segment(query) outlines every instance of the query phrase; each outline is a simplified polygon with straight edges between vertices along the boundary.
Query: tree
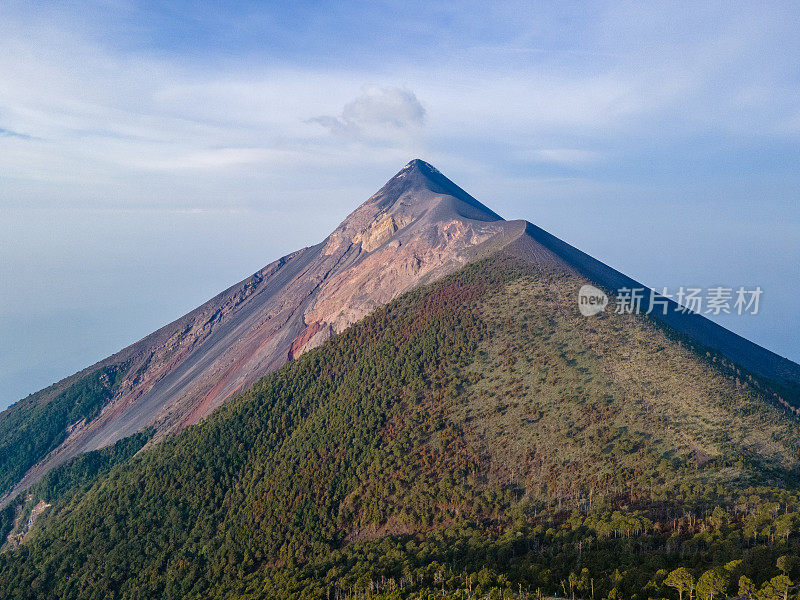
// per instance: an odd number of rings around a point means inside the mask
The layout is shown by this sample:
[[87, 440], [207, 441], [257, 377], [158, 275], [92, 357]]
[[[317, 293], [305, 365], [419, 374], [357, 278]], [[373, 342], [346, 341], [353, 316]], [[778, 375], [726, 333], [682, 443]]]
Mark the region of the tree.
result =
[[725, 510], [718, 506], [714, 508], [714, 509], [710, 520], [715, 529], [719, 531], [726, 525], [728, 520], [728, 516]]
[[777, 559], [777, 566], [780, 571], [787, 577], [791, 577], [793, 571], [795, 571], [800, 564], [800, 560], [797, 556], [791, 555], [783, 555]]
[[724, 569], [729, 573], [729, 577], [733, 578], [737, 573], [741, 571], [742, 561], [741, 559], [730, 561], [724, 565]]
[[581, 572], [580, 577], [576, 586], [578, 590], [582, 594], [582, 598], [586, 596], [586, 592], [590, 590], [591, 586], [591, 580], [590, 573], [588, 569], [584, 567]]
[[688, 592], [691, 599], [695, 586], [695, 582], [694, 578], [688, 570], [684, 567], [679, 567], [668, 574], [664, 581], [665, 585], [675, 588], [679, 594], [679, 600], [683, 600], [683, 593]]
[[757, 592], [757, 588], [750, 578], [744, 575], [739, 578], [738, 587], [738, 596], [747, 600], [753, 600], [755, 597]]
[[787, 600], [788, 596], [788, 590], [791, 584], [791, 580], [785, 575], [779, 575], [764, 583], [756, 596], [757, 600]]
[[572, 572], [569, 574], [568, 581], [572, 598], [574, 600], [575, 594], [574, 596], [574, 591], [580, 581], [580, 577], [576, 573]]
[[703, 600], [714, 600], [714, 597], [724, 594], [729, 584], [729, 574], [722, 568], [716, 567], [702, 574], [697, 583], [697, 594]]

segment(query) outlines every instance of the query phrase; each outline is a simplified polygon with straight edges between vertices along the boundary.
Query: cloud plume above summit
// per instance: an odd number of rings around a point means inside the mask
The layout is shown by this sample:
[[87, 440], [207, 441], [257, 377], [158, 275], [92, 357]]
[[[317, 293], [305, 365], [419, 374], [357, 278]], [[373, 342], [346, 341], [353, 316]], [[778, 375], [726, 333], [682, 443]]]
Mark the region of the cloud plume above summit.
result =
[[405, 89], [390, 87], [367, 86], [359, 96], [345, 104], [339, 116], [319, 116], [308, 120], [326, 127], [332, 134], [355, 139], [391, 136], [400, 133], [407, 133], [419, 129], [424, 124], [425, 110], [414, 93]]

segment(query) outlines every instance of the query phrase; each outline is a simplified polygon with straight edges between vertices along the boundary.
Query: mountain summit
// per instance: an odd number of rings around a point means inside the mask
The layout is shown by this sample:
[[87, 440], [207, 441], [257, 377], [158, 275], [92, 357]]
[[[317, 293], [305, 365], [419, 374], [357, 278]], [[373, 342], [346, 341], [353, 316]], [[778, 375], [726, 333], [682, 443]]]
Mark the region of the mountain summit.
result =
[[432, 204], [444, 197], [455, 199], [451, 207], [463, 217], [478, 220], [502, 220], [502, 218], [474, 198], [446, 177], [437, 169], [421, 159], [414, 159], [405, 166], [362, 206], [373, 204], [386, 209], [398, 202], [407, 206], [414, 206], [417, 214], [432, 208]]
[[[5, 460], [0, 468], [0, 492], [7, 502], [54, 467], [79, 454], [108, 446], [149, 427], [158, 439], [203, 419], [230, 397], [251, 387], [260, 378], [331, 338], [371, 312], [413, 288], [439, 279], [468, 264], [501, 251], [534, 266], [562, 271], [611, 291], [624, 287], [644, 287], [526, 221], [505, 221], [423, 160], [410, 161], [375, 194], [355, 210], [322, 242], [279, 259], [181, 318], [101, 362], [17, 403], [0, 415], [0, 442]], [[659, 320], [694, 344], [712, 349], [756, 376], [775, 384], [777, 399], [793, 409], [800, 380], [800, 367], [698, 316], [671, 311]]]

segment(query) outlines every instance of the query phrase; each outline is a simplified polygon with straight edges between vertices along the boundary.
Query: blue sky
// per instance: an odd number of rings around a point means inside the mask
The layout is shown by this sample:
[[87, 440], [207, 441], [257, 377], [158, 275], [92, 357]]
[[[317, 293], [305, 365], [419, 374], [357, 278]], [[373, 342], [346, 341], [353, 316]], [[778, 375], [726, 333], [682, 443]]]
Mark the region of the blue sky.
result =
[[800, 9], [796, 3], [473, 3], [401, 2], [283, 3], [119, 2], [4, 2], [0, 10], [0, 407], [130, 344], [281, 255], [322, 239], [344, 217], [412, 157], [423, 157], [505, 218], [526, 218], [652, 287], [760, 285], [764, 290], [760, 315], [722, 317], [721, 324], [787, 357], [800, 361], [798, 302], [800, 251]]

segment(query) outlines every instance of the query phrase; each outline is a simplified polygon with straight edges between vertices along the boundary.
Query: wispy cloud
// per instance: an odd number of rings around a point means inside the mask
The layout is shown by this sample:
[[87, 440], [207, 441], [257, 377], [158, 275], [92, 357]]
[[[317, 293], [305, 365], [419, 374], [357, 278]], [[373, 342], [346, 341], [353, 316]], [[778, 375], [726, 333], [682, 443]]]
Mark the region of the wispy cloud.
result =
[[183, 155], [171, 155], [160, 159], [144, 157], [139, 161], [132, 163], [140, 168], [145, 169], [171, 171], [175, 170], [214, 169], [222, 169], [245, 165], [268, 164], [285, 164], [285, 159], [289, 153], [261, 148], [219, 148], [197, 152], [193, 152]]
[[328, 129], [333, 134], [355, 139], [391, 137], [399, 133], [407, 133], [422, 127], [425, 117], [425, 110], [415, 94], [409, 90], [393, 87], [368, 86], [364, 88], [361, 95], [346, 104], [338, 117], [332, 116], [320, 116], [309, 119], [310, 123], [317, 123]]
[[0, 128], [0, 137], [4, 137], [17, 138], [25, 140], [34, 140], [39, 138], [15, 131], [10, 130], [2, 128]]
[[525, 161], [571, 165], [579, 165], [596, 162], [602, 159], [602, 154], [594, 151], [571, 148], [552, 148], [535, 150], [521, 154], [519, 158]]

